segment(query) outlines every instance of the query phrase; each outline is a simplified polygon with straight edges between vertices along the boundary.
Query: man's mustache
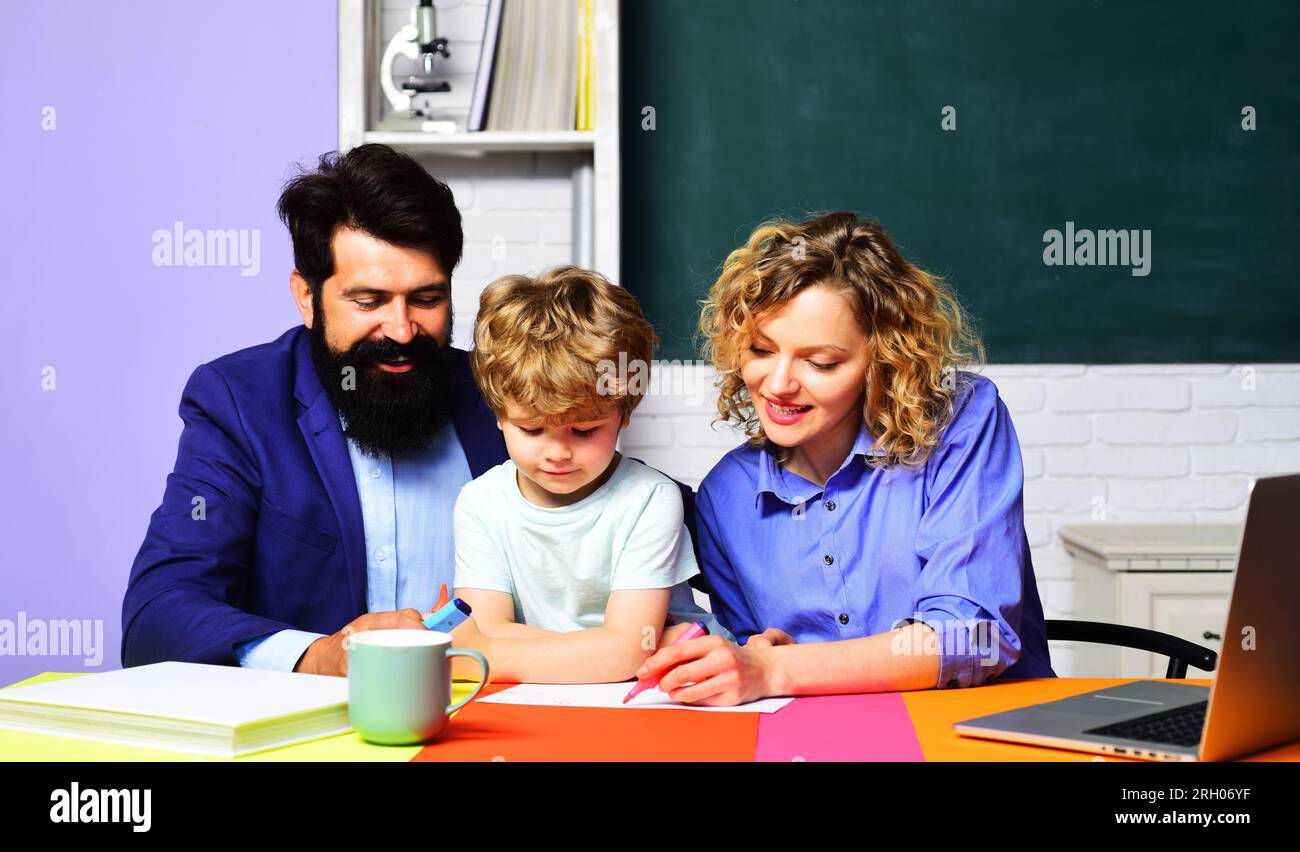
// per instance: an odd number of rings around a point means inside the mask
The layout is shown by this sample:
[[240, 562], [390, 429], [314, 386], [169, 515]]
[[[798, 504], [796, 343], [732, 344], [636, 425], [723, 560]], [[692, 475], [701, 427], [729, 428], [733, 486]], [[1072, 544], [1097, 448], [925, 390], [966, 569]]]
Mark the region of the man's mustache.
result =
[[426, 335], [417, 335], [404, 345], [386, 337], [379, 341], [366, 339], [359, 341], [340, 356], [344, 360], [355, 363], [363, 363], [392, 360], [405, 357], [418, 364], [429, 364], [437, 360], [442, 352], [442, 348], [435, 339]]

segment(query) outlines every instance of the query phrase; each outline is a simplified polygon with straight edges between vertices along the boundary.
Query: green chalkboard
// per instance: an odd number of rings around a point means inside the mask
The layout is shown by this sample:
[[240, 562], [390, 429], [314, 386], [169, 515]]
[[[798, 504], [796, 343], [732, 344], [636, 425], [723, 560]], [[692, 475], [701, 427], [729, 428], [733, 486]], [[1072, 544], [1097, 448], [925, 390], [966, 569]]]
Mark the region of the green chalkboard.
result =
[[[621, 4], [622, 274], [664, 339], [659, 358], [694, 358], [698, 305], [725, 257], [763, 218], [847, 209], [880, 220], [914, 263], [947, 277], [983, 331], [992, 363], [1300, 362], [1300, 6], [1298, 2], [1179, 2], [1175, 0], [990, 0], [983, 2], [823, 0], [636, 0]], [[1147, 274], [1133, 275], [1136, 264], [1055, 266], [1045, 263], [1045, 233], [1077, 229], [1150, 231]], [[943, 129], [945, 106], [954, 108], [955, 130]], [[1253, 107], [1254, 130], [1243, 129], [1245, 107]]]

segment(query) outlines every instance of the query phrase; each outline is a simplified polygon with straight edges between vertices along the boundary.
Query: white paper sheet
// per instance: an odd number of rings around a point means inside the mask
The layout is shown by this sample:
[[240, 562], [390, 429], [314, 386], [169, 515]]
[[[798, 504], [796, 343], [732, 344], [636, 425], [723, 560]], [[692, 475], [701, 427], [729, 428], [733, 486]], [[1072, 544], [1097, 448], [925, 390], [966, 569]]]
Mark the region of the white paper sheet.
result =
[[694, 706], [675, 702], [657, 688], [643, 691], [625, 705], [621, 702], [633, 686], [633, 682], [599, 684], [520, 684], [476, 700], [481, 702], [517, 705], [644, 709], [671, 709], [718, 712], [774, 713], [790, 702], [793, 698], [768, 698], [737, 706], [724, 707]]

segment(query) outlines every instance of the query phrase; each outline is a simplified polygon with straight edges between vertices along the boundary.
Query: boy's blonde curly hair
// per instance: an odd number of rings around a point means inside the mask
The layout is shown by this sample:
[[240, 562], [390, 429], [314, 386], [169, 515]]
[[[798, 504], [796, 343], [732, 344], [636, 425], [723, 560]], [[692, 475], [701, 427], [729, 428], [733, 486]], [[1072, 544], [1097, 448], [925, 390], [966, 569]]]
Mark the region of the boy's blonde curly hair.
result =
[[[648, 386], [651, 359], [658, 339], [633, 295], [598, 273], [572, 266], [559, 266], [533, 278], [513, 274], [496, 279], [482, 291], [469, 365], [489, 407], [501, 418], [510, 402], [550, 426], [567, 421], [601, 419], [616, 407], [624, 416], [631, 415]], [[637, 367], [645, 371], [638, 377], [631, 375]]]
[[[762, 224], [743, 246], [730, 253], [704, 302], [699, 326], [705, 357], [712, 361], [719, 374], [718, 419], [742, 426], [751, 444], [762, 445], [766, 439], [739, 367], [758, 321], [808, 287], [824, 286], [846, 295], [872, 351], [864, 381], [863, 420], [883, 456], [872, 464], [913, 468], [923, 465], [953, 414], [953, 405], [964, 384], [956, 368], [975, 368], [984, 362], [984, 347], [946, 283], [907, 261], [881, 226], [849, 212], [835, 212], [796, 223], [777, 220]], [[774, 448], [783, 463], [790, 456], [789, 448]]]

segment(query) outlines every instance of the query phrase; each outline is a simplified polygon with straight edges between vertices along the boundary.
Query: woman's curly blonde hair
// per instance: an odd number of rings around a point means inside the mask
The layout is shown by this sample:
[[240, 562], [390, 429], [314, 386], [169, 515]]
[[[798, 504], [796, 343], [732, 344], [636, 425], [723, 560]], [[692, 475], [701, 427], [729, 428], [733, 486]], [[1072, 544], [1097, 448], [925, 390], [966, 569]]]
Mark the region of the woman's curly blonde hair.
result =
[[[864, 385], [862, 418], [882, 455], [872, 464], [913, 468], [923, 465], [953, 416], [954, 403], [966, 383], [958, 369], [976, 369], [984, 362], [984, 345], [944, 281], [907, 261], [878, 222], [863, 220], [851, 212], [834, 212], [796, 223], [778, 220], [765, 223], [752, 234], [746, 244], [729, 254], [703, 305], [700, 323], [704, 357], [712, 361], [719, 375], [718, 420], [741, 426], [753, 446], [767, 442], [752, 400], [741, 375], [741, 357], [748, 348], [757, 323], [806, 288], [823, 285], [847, 296], [871, 349]], [[791, 449], [773, 447], [783, 464]]]

